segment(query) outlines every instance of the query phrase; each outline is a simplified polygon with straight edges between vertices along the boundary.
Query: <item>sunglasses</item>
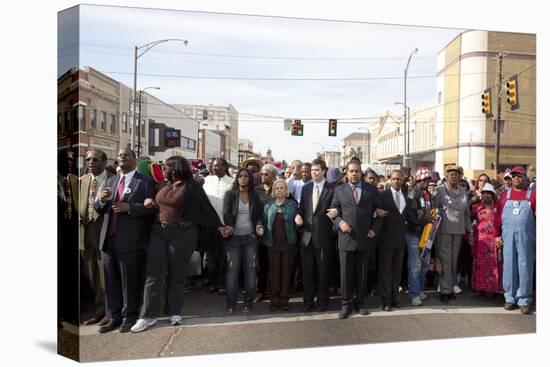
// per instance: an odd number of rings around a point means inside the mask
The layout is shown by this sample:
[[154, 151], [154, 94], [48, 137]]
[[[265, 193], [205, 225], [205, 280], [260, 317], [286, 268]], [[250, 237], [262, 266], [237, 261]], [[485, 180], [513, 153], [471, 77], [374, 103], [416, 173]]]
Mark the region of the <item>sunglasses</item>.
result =
[[512, 174], [512, 176], [511, 174], [512, 178], [521, 178], [524, 176], [520, 174]]

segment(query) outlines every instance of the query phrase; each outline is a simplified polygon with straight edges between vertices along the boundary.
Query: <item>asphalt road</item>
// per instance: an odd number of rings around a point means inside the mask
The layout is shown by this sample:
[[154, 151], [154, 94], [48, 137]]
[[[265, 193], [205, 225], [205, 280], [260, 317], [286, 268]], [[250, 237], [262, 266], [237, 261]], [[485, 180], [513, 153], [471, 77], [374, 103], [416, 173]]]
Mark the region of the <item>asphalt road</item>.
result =
[[268, 302], [256, 303], [253, 312], [244, 315], [239, 309], [233, 316], [224, 315], [225, 297], [206, 293], [199, 287], [188, 295], [184, 311], [184, 325], [176, 327], [170, 326], [166, 319], [162, 319], [152, 328], [137, 334], [114, 331], [107, 334], [98, 334], [96, 326], [80, 327], [80, 361], [116, 360], [172, 356], [182, 356], [330, 346], [410, 341], [532, 333], [536, 332], [536, 313], [524, 316], [518, 311], [508, 311], [489, 302], [478, 301], [473, 292], [466, 292], [448, 305], [441, 304], [435, 292], [429, 293], [430, 297], [422, 308], [410, 306], [405, 295], [401, 295], [402, 307], [391, 312], [381, 311], [378, 297], [369, 297], [371, 314], [367, 316], [354, 315], [346, 320], [338, 320], [339, 299], [335, 297], [331, 301], [330, 311], [322, 313], [316, 312], [305, 314], [301, 312], [301, 300], [298, 296], [291, 299], [291, 311], [286, 313], [268, 311]]

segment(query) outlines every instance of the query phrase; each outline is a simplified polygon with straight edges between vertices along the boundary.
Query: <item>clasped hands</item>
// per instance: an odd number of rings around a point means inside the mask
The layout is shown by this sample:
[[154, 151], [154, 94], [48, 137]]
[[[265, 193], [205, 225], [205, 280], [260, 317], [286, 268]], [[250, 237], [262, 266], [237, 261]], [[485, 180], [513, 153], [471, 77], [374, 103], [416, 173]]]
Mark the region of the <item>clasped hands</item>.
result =
[[[223, 238], [227, 238], [233, 235], [234, 229], [232, 226], [226, 225], [227, 226], [219, 227], [218, 230]], [[259, 224], [257, 225], [256, 226], [256, 232], [255, 230], [256, 235], [260, 237], [264, 235], [264, 230], [263, 225]]]

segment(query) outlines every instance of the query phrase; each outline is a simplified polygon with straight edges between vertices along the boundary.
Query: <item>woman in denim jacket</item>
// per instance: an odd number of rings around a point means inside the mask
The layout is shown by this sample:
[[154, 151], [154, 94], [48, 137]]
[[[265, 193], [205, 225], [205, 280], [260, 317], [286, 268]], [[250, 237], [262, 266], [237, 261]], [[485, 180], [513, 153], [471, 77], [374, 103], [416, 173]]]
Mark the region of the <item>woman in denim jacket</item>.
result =
[[265, 205], [264, 210], [265, 233], [262, 243], [268, 247], [269, 267], [269, 278], [271, 290], [270, 297], [271, 302], [270, 311], [276, 311], [280, 306], [283, 311], [289, 311], [289, 298], [288, 293], [290, 282], [291, 271], [296, 252], [297, 234], [294, 219], [296, 215], [297, 206], [296, 203], [288, 198], [289, 194], [287, 183], [281, 179], [277, 179], [274, 183], [272, 193], [273, 199]]

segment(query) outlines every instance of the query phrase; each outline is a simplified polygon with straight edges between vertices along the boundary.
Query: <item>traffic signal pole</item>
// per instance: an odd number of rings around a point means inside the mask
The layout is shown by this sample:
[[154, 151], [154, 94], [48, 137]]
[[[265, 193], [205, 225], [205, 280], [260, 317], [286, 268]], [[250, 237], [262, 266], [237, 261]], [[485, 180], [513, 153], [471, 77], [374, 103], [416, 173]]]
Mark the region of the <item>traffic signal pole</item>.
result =
[[500, 145], [501, 123], [502, 125], [501, 116], [501, 108], [502, 86], [502, 63], [505, 56], [501, 51], [497, 56], [499, 64], [498, 84], [497, 105], [496, 133], [495, 159], [495, 168], [498, 175], [499, 170], [500, 156]]

